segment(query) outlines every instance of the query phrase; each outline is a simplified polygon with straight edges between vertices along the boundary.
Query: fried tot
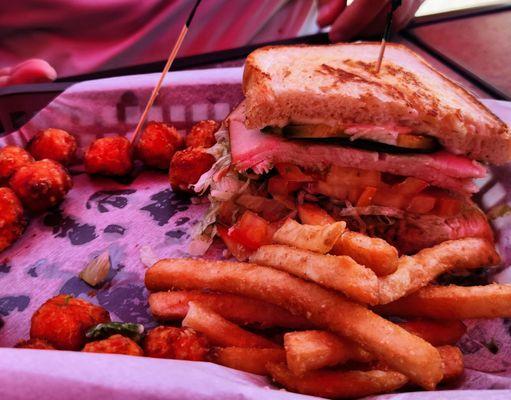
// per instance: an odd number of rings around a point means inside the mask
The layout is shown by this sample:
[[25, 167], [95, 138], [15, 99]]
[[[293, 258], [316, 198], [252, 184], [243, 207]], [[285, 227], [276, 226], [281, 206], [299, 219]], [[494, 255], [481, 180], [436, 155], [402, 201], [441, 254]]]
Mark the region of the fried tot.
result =
[[174, 359], [196, 361], [205, 361], [209, 348], [208, 340], [201, 334], [192, 329], [160, 326], [151, 330], [145, 338], [143, 342], [143, 349], [147, 357]]
[[189, 302], [188, 308], [188, 312], [182, 322], [183, 327], [191, 328], [205, 335], [211, 343], [217, 346], [228, 347], [267, 348], [274, 348], [278, 347], [275, 343], [263, 337], [247, 331], [221, 317], [220, 315], [208, 309], [199, 303]]
[[38, 133], [31, 139], [27, 146], [27, 149], [36, 160], [49, 159], [57, 162], [65, 166], [70, 164], [75, 159], [77, 148], [77, 143], [75, 137], [62, 129], [49, 128]]
[[404, 256], [399, 259], [397, 271], [390, 275], [380, 278], [380, 304], [386, 304], [412, 293], [425, 286], [442, 273], [457, 269], [470, 269], [495, 265], [500, 262], [500, 257], [496, 252], [493, 244], [481, 238], [466, 238], [444, 242], [422, 250], [414, 256]]
[[0, 185], [4, 185], [8, 183], [11, 177], [19, 168], [23, 166], [31, 163], [35, 161], [31, 154], [22, 148], [17, 146], [7, 146], [0, 149]]
[[17, 348], [31, 349], [50, 350], [55, 350], [55, 347], [53, 346], [45, 340], [39, 339], [31, 339], [27, 340], [24, 340], [17, 343], [14, 347]]
[[28, 164], [18, 169], [10, 180], [10, 186], [24, 205], [33, 212], [41, 212], [60, 203], [73, 185], [72, 179], [67, 172], [61, 165], [54, 161], [45, 159]]
[[378, 280], [373, 271], [357, 263], [348, 256], [336, 256], [319, 254], [282, 245], [268, 245], [261, 247], [250, 256], [250, 261], [254, 263], [275, 268], [292, 274], [301, 278], [313, 281], [324, 287], [338, 290], [353, 299], [362, 303], [374, 305], [378, 303]]
[[130, 141], [125, 137], [121, 136], [114, 136], [96, 139], [87, 149], [84, 158], [85, 171], [89, 174], [97, 174], [109, 176], [124, 176], [130, 173], [133, 168], [133, 164], [132, 149]]
[[188, 311], [190, 301], [199, 302], [213, 311], [219, 314], [226, 319], [239, 325], [248, 325], [260, 328], [279, 327], [295, 329], [311, 328], [311, 323], [304, 318], [293, 315], [284, 309], [269, 303], [241, 296], [225, 293], [206, 292], [196, 291], [185, 291], [175, 291], [151, 293], [148, 300], [151, 312], [156, 319], [166, 321], [180, 320], [184, 318]]
[[143, 356], [144, 354], [142, 348], [135, 342], [129, 338], [126, 337], [119, 334], [116, 334], [102, 340], [91, 342], [86, 344], [82, 350], [83, 352], [100, 353], [119, 354], [135, 356]]
[[85, 345], [85, 334], [88, 329], [100, 323], [110, 322], [109, 313], [103, 308], [83, 300], [67, 295], [62, 294], [52, 298], [45, 302], [32, 316], [30, 334], [30, 339], [40, 339], [45, 340], [57, 349], [64, 350], [79, 350]]
[[138, 141], [135, 147], [135, 151], [137, 158], [141, 160], [146, 166], [159, 169], [168, 170], [172, 157], [183, 145], [183, 140], [174, 126], [164, 123], [151, 121], [147, 124]]
[[193, 126], [188, 134], [185, 139], [187, 147], [198, 147], [209, 148], [213, 146], [216, 142], [215, 133], [218, 129], [220, 125], [218, 122], [211, 120], [204, 120], [197, 123]]
[[169, 180], [172, 187], [175, 191], [192, 192], [189, 186], [196, 183], [203, 173], [207, 172], [215, 162], [215, 158], [210, 154], [206, 153], [203, 148], [188, 148], [181, 151], [177, 151], [172, 158], [169, 174]]
[[26, 225], [26, 219], [24, 218], [23, 209], [21, 203], [14, 192], [9, 188], [2, 187], [0, 190], [0, 252], [4, 250], [14, 243], [22, 234]]
[[300, 249], [325, 254], [329, 252], [344, 231], [346, 224], [345, 222], [338, 222], [331, 224], [322, 226], [316, 225], [302, 225], [292, 219], [288, 219], [273, 235], [273, 241], [278, 244], [288, 245]]
[[208, 289], [241, 295], [269, 302], [284, 308], [294, 314], [303, 316], [319, 327], [351, 339], [396, 370], [409, 376], [411, 380], [428, 389], [433, 389], [442, 377], [442, 366], [439, 353], [433, 346], [422, 339], [412, 335], [402, 328], [386, 320], [359, 304], [350, 301], [313, 283], [307, 282], [281, 271], [252, 264], [233, 262], [191, 259], [164, 259], [156, 263], [146, 272], [145, 283], [149, 291], [160, 291], [174, 288], [187, 289]]

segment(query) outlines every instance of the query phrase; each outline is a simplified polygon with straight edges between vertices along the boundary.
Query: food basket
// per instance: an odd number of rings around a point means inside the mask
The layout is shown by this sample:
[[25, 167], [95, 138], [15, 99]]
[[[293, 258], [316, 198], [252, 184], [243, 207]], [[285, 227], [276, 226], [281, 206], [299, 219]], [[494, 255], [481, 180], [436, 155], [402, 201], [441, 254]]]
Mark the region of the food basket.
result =
[[[83, 399], [107, 398], [190, 399], [296, 399], [309, 397], [274, 389], [266, 378], [237, 371], [212, 364], [111, 355], [10, 349], [19, 339], [27, 338], [31, 315], [47, 299], [59, 293], [70, 294], [104, 306], [111, 314], [113, 319], [144, 324], [147, 329], [156, 325], [149, 313], [143, 278], [148, 264], [160, 258], [186, 256], [190, 228], [200, 220], [208, 205], [202, 200], [172, 192], [166, 173], [138, 170], [128, 179], [118, 180], [87, 176], [79, 163], [70, 167], [75, 185], [61, 205], [32, 219], [22, 238], [0, 255], [0, 324], [0, 382], [0, 399], [33, 397], [53, 399], [76, 397]], [[42, 93], [32, 104], [22, 101], [10, 102], [0, 95], [0, 100], [9, 104], [0, 117], [4, 124], [12, 123], [13, 116], [30, 115], [35, 104], [56, 96], [50, 103], [16, 131], [0, 137], [0, 146], [7, 144], [24, 145], [40, 128], [57, 127], [73, 133], [78, 139], [80, 156], [94, 138], [116, 134], [131, 135], [159, 74], [149, 74], [83, 82]], [[468, 330], [460, 345], [465, 355], [466, 374], [460, 383], [441, 392], [402, 393], [375, 397], [380, 399], [478, 399], [484, 397], [491, 399], [509, 399], [511, 386], [511, 323], [507, 320], [467, 321]], [[241, 89], [242, 67], [170, 72], [148, 119], [172, 123], [182, 134], [196, 122], [205, 119], [222, 120], [243, 97]], [[483, 187], [477, 198], [485, 210], [511, 201], [511, 167], [497, 167], [479, 184]], [[93, 258], [108, 251], [112, 267], [106, 283], [97, 290], [90, 287], [77, 275]], [[493, 220], [500, 251], [507, 267], [511, 262], [511, 215]], [[511, 121], [511, 103], [490, 100], [484, 102], [504, 120]], [[501, 282], [511, 282], [511, 272], [505, 268], [494, 277]], [[219, 258], [222, 249], [214, 245], [206, 256]], [[483, 272], [474, 279], [485, 279]]]

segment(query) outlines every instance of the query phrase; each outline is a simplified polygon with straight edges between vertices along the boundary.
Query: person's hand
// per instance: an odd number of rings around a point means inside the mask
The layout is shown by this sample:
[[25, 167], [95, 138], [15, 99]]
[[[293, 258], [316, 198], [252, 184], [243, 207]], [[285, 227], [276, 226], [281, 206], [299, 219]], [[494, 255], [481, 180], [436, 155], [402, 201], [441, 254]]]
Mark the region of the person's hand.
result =
[[[354, 37], [372, 36], [382, 34], [385, 26], [387, 14], [390, 8], [390, 0], [354, 0], [352, 4], [347, 6], [347, 0], [318, 0], [318, 13], [317, 22], [320, 27], [332, 26], [328, 36], [332, 42], [347, 41]], [[417, 10], [424, 0], [404, 0], [399, 8], [395, 11], [392, 26], [394, 31], [404, 28], [414, 16]]]
[[44, 60], [38, 59], [30, 59], [12, 67], [0, 68], [0, 87], [22, 84], [50, 82], [56, 79], [57, 74], [54, 68]]

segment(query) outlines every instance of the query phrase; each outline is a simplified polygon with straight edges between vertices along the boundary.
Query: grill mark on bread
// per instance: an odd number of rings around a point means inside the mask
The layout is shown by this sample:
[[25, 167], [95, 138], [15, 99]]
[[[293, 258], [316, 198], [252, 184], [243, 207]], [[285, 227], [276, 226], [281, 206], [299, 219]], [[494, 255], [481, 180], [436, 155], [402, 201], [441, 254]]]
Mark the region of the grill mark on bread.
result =
[[[436, 93], [431, 93], [428, 79], [424, 81], [428, 90], [417, 94], [417, 87], [390, 74], [400, 71], [392, 71], [385, 75], [390, 81], [390, 86], [400, 91], [414, 91], [406, 94], [406, 100], [394, 101], [375, 99], [370, 107], [378, 105], [388, 108], [389, 115], [395, 115], [398, 123], [406, 125], [421, 132], [431, 132], [448, 150], [469, 155], [477, 160], [501, 164], [511, 161], [511, 129], [493, 113], [481, 104], [469, 91], [457, 85], [430, 65], [425, 60], [403, 45], [388, 42], [389, 51], [396, 51], [396, 58], [414, 58], [411, 63], [417, 63], [419, 69], [426, 69], [419, 74], [415, 74], [415, 78], [423, 81], [422, 75], [437, 75], [432, 84], [439, 86], [441, 90], [433, 88]], [[375, 61], [381, 43], [365, 42], [349, 44], [336, 44], [319, 46], [303, 45], [268, 46], [259, 49], [249, 55], [246, 61], [243, 82], [243, 89], [247, 99], [247, 123], [249, 127], [264, 126], [270, 123], [280, 125], [288, 123], [289, 117], [286, 112], [290, 106], [286, 104], [281, 111], [275, 104], [281, 94], [273, 91], [272, 82], [284, 78], [276, 75], [264, 76], [261, 72], [271, 72], [271, 68], [259, 62], [276, 50], [284, 52], [304, 48], [312, 52], [329, 47], [334, 51], [339, 47], [352, 47], [356, 54], [359, 46], [366, 47], [376, 55], [365, 59], [369, 68], [371, 59]], [[361, 69], [360, 73], [351, 70], [348, 65], [342, 63], [351, 56], [346, 54], [346, 58], [340, 57], [333, 60], [316, 60], [316, 69], [322, 62], [340, 67], [368, 79], [375, 78]], [[338, 90], [347, 84], [333, 84], [334, 77], [322, 75], [327, 82], [316, 88], [328, 93], [330, 89]], [[367, 83], [358, 83], [359, 87], [366, 86], [367, 90], [377, 89], [389, 99], [396, 98], [386, 90]], [[462, 106], [444, 101], [442, 94], [444, 90], [456, 100], [462, 98]], [[408, 116], [422, 115], [421, 119], [412, 122]], [[334, 113], [337, 117], [341, 115], [346, 119], [346, 112], [342, 110]], [[382, 71], [391, 61], [389, 55], [385, 61]], [[291, 74], [284, 77], [285, 80], [292, 79], [294, 74], [294, 67]], [[461, 120], [455, 113], [460, 107], [462, 116]], [[287, 69], [292, 65], [292, 60], [287, 60]], [[302, 110], [301, 113], [307, 118], [307, 111]], [[356, 60], [357, 56], [353, 55], [351, 61]], [[320, 101], [314, 106], [322, 106]], [[321, 114], [314, 114], [314, 118]], [[313, 106], [304, 109], [310, 110]]]

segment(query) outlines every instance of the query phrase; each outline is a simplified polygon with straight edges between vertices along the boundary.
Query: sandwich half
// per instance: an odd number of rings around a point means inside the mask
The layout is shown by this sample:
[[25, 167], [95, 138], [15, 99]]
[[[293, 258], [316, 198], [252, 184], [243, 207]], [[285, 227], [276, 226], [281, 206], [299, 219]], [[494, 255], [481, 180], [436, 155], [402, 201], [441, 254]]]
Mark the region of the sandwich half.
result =
[[228, 117], [217, 134], [218, 144], [210, 151], [218, 159], [212, 169], [201, 177], [195, 188], [199, 193], [210, 189], [211, 210], [197, 229], [199, 242], [206, 243], [217, 233], [235, 256], [241, 259], [261, 245], [271, 240], [272, 233], [286, 217], [308, 220], [307, 213], [323, 213], [336, 220], [345, 220], [350, 229], [383, 238], [396, 246], [402, 254], [410, 254], [446, 240], [467, 237], [482, 237], [493, 240], [492, 232], [485, 215], [470, 198], [478, 189], [474, 180], [486, 176], [486, 163], [503, 164], [511, 161], [511, 135], [509, 127], [468, 92], [436, 71], [421, 58], [403, 46], [388, 44], [380, 73], [375, 73], [379, 43], [356, 43], [321, 46], [281, 46], [261, 48], [250, 54], [246, 62], [243, 80], [245, 99]]

